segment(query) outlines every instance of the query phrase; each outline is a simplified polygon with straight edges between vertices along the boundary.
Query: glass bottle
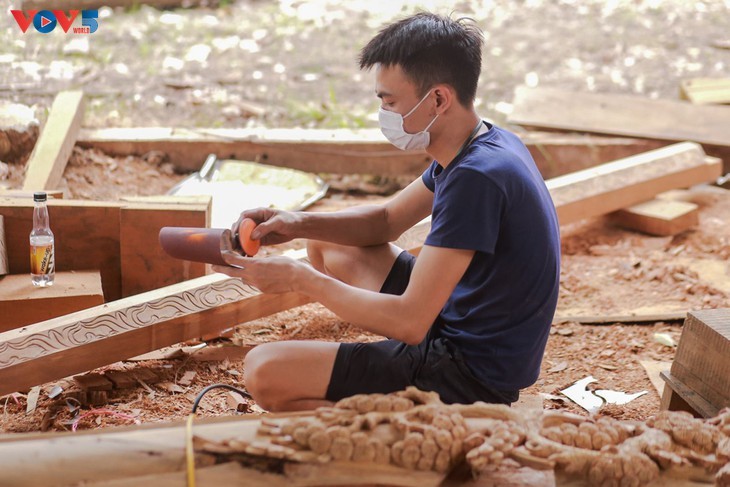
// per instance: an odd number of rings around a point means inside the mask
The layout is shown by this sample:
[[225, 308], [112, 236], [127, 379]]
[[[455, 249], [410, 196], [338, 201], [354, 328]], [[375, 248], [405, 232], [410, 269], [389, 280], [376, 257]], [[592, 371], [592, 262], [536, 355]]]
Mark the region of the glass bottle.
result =
[[33, 228], [30, 234], [30, 251], [31, 281], [34, 286], [44, 287], [53, 285], [55, 274], [55, 258], [54, 237], [49, 225], [49, 216], [46, 202], [48, 197], [45, 192], [35, 192], [34, 197]]

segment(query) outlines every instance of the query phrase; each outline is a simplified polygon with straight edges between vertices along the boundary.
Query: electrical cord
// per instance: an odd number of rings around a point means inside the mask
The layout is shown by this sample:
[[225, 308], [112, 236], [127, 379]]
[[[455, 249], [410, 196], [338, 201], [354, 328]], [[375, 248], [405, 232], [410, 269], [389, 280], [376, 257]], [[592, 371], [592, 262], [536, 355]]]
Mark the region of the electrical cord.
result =
[[192, 409], [192, 414], [195, 414], [200, 402], [204, 396], [206, 394], [211, 390], [219, 388], [226, 389], [235, 392], [248, 399], [252, 399], [252, 396], [246, 391], [227, 384], [214, 384], [204, 388], [196, 397], [193, 404]]

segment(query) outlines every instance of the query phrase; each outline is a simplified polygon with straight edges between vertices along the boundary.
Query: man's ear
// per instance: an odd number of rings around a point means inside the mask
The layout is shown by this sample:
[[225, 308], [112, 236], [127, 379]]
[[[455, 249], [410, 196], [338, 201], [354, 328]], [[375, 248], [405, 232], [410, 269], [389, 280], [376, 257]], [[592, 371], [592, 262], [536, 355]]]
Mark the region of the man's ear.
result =
[[434, 88], [434, 92], [436, 99], [436, 103], [435, 112], [439, 115], [447, 111], [452, 104], [455, 100], [455, 93], [452, 87], [448, 85], [442, 84], [438, 85]]

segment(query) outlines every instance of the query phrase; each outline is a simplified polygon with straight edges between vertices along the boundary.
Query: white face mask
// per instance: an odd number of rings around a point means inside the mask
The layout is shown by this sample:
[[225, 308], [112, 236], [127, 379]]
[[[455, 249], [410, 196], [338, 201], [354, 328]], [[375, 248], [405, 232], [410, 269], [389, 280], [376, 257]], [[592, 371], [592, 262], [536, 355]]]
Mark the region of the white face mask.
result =
[[430, 91], [419, 101], [417, 105], [404, 116], [394, 112], [385, 110], [381, 107], [378, 114], [381, 131], [388, 140], [395, 146], [402, 150], [424, 150], [430, 145], [430, 135], [428, 131], [439, 116], [438, 113], [424, 130], [414, 134], [407, 133], [403, 127], [404, 119], [411, 115], [422, 103], [430, 93]]

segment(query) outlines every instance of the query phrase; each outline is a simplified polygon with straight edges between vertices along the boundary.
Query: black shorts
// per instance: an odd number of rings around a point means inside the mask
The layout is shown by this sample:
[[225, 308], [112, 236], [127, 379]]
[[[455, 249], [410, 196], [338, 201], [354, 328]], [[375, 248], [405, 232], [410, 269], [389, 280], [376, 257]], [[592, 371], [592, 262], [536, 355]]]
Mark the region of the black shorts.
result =
[[[422, 390], [438, 392], [445, 403], [472, 403], [478, 401], [509, 404], [518, 400], [519, 391], [497, 391], [484, 384], [476, 378], [466, 364], [460, 351], [446, 338], [437, 336], [437, 325], [433, 325], [423, 342], [415, 346], [391, 339], [370, 343], [344, 343], [340, 344], [325, 399], [332, 401], [362, 393], [389, 393], [402, 390], [409, 386], [415, 386]], [[380, 292], [399, 295], [405, 292], [416, 257], [404, 250], [398, 257], [384, 283]]]

